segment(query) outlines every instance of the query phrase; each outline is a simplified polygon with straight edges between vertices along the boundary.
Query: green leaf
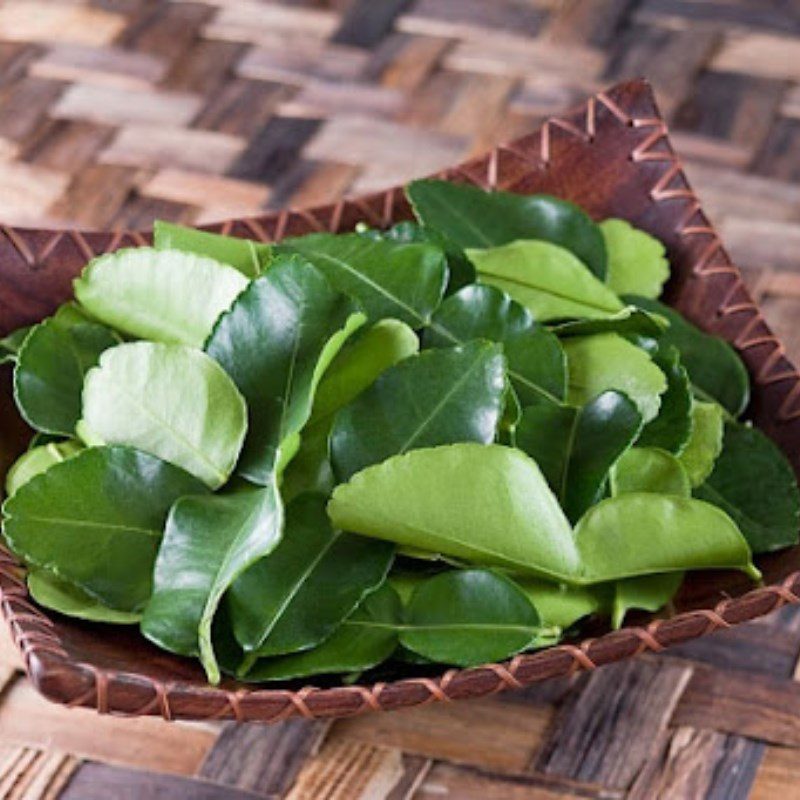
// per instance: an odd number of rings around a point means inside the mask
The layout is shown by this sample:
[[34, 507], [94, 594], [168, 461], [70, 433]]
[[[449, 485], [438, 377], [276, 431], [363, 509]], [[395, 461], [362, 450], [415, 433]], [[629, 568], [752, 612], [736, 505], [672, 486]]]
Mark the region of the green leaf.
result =
[[738, 568], [757, 578], [747, 543], [732, 520], [715, 506], [697, 500], [654, 494], [627, 494], [607, 499], [590, 508], [573, 531], [534, 461], [517, 449], [468, 443], [408, 452], [366, 469], [335, 489], [327, 510], [335, 526], [361, 534], [486, 565], [492, 565], [580, 585], [606, 582], [639, 575], [698, 568]]
[[616, 461], [633, 443], [641, 429], [642, 418], [633, 402], [620, 392], [608, 391], [599, 395], [581, 408], [538, 402], [525, 409], [516, 431], [516, 445], [537, 462], [570, 521], [574, 522], [601, 497], [609, 471]]
[[713, 505], [694, 499], [650, 493], [631, 493], [609, 498], [590, 508], [575, 528], [574, 535], [582, 566], [579, 583], [597, 583], [631, 577], [690, 569], [727, 568], [742, 570], [755, 579], [760, 577], [758, 570], [752, 565], [750, 548], [735, 523], [723, 512]]
[[660, 405], [660, 396], [667, 389], [667, 380], [664, 374], [653, 362], [647, 353], [616, 334], [600, 334], [592, 336], [571, 338], [563, 342], [568, 362], [568, 402], [573, 405], [582, 406], [606, 390], [615, 390], [628, 396], [637, 406], [646, 423], [657, 416]]
[[282, 496], [287, 500], [308, 490], [329, 494], [335, 482], [329, 460], [328, 439], [336, 412], [353, 400], [370, 385], [389, 367], [418, 352], [419, 342], [413, 330], [398, 320], [385, 319], [350, 339], [331, 363], [317, 389], [310, 419], [302, 431], [302, 440], [297, 454], [288, 467], [283, 477]]
[[574, 320], [558, 323], [551, 327], [552, 332], [562, 338], [574, 336], [584, 336], [605, 333], [616, 333], [626, 337], [645, 337], [653, 339], [658, 339], [667, 327], [667, 322], [658, 316], [632, 306], [627, 306], [620, 311], [603, 318]]
[[7, 363], [12, 363], [16, 361], [18, 353], [27, 335], [36, 326], [25, 326], [14, 331], [7, 336], [0, 338], [0, 366]]
[[611, 606], [613, 594], [613, 585], [603, 584], [595, 586], [576, 586], [528, 577], [516, 578], [516, 583], [525, 593], [540, 615], [543, 625], [552, 626], [565, 630], [586, 616], [598, 613], [606, 613]]
[[79, 431], [81, 438], [112, 444], [130, 445], [183, 468], [203, 481], [211, 488], [217, 488], [226, 482], [232, 471], [241, 449], [247, 427], [245, 402], [232, 381], [221, 367], [204, 353], [186, 346], [137, 342], [118, 346], [103, 353], [98, 366], [87, 372], [83, 394], [83, 415]]
[[605, 281], [616, 294], [634, 294], [656, 299], [661, 293], [663, 285], [669, 277], [670, 269], [665, 253], [664, 245], [656, 238], [634, 227], [624, 220], [618, 219], [608, 219], [599, 224], [605, 243], [608, 257], [608, 270]]
[[118, 344], [121, 340], [107, 327], [74, 318], [69, 306], [64, 306], [53, 316], [33, 328], [19, 351], [14, 376], [14, 393], [16, 402], [22, 416], [31, 426], [41, 431], [66, 436], [73, 435], [81, 413], [81, 393], [86, 372], [97, 363], [103, 351]]
[[445, 554], [470, 562], [525, 570], [559, 579], [577, 573], [578, 563], [570, 525], [535, 462], [522, 452], [505, 446], [464, 443], [412, 451], [366, 469], [335, 489], [327, 510], [335, 527], [397, 543], [402, 546]]
[[545, 195], [533, 195], [525, 196], [499, 191], [488, 193], [476, 187], [434, 180], [419, 180], [407, 185], [406, 193], [419, 220], [426, 226], [438, 231], [462, 248], [487, 248], [505, 244], [518, 240], [542, 240], [568, 249], [601, 280], [606, 277], [607, 261], [604, 239], [598, 227], [581, 208], [569, 202]]
[[52, 466], [62, 462], [81, 451], [82, 447], [79, 442], [72, 440], [57, 443], [53, 442], [30, 449], [21, 455], [8, 471], [5, 486], [7, 496], [12, 496], [24, 485], [36, 476], [46, 471]]
[[382, 583], [394, 557], [394, 548], [388, 544], [332, 530], [326, 516], [324, 496], [306, 494], [295, 499], [287, 508], [286, 535], [273, 552], [241, 575], [231, 588], [228, 599], [235, 637], [245, 651], [256, 651], [243, 667], [244, 674], [258, 656], [274, 656], [308, 649], [322, 642], [350, 614], [366, 595]]
[[139, 613], [115, 610], [104, 605], [83, 590], [58, 577], [48, 570], [34, 568], [27, 576], [28, 590], [32, 597], [39, 605], [62, 614], [87, 621], [111, 624], [137, 624], [141, 617]]
[[668, 319], [671, 325], [661, 338], [662, 347], [672, 345], [679, 350], [682, 362], [690, 377], [699, 399], [718, 401], [733, 417], [738, 417], [745, 409], [749, 401], [750, 391], [748, 374], [742, 362], [732, 347], [722, 339], [704, 333], [684, 319], [678, 312], [663, 304], [646, 298], [632, 296], [625, 299], [631, 303]]
[[645, 426], [638, 441], [639, 446], [659, 448], [679, 455], [688, 443], [692, 430], [692, 412], [693, 402], [691, 385], [687, 371], [680, 362], [678, 350], [671, 346], [665, 349], [661, 347], [652, 357], [655, 364], [662, 370], [667, 380], [667, 390], [661, 396], [661, 403], [658, 415]]
[[476, 278], [475, 268], [467, 258], [462, 248], [439, 232], [411, 221], [401, 221], [385, 231], [380, 231], [372, 229], [358, 230], [359, 234], [371, 237], [378, 240], [382, 239], [399, 243], [428, 243], [440, 248], [445, 253], [449, 276], [446, 293], [450, 294], [467, 285], [474, 283]]
[[302, 258], [284, 256], [276, 259], [266, 274], [254, 280], [216, 324], [205, 349], [226, 370], [246, 399], [249, 413], [249, 428], [238, 471], [254, 483], [269, 482], [277, 463], [287, 463], [287, 447], [309, 418], [317, 385], [329, 364], [346, 340], [366, 320], [352, 300], [332, 287], [322, 273]]
[[211, 258], [220, 263], [233, 267], [249, 278], [256, 277], [267, 269], [272, 259], [272, 245], [243, 238], [212, 233], [207, 231], [182, 226], [156, 219], [153, 229], [154, 247], [159, 250], [175, 250], [193, 253], [205, 257]]
[[779, 448], [759, 430], [745, 425], [727, 424], [724, 433], [723, 448], [710, 476], [695, 492], [696, 496], [721, 507], [736, 522], [755, 553], [768, 552], [797, 544], [800, 515], [800, 492], [791, 466]]
[[219, 683], [220, 673], [211, 639], [212, 623], [222, 597], [240, 575], [275, 548], [281, 538], [283, 527], [283, 509], [277, 488], [274, 484], [263, 487], [248, 488], [226, 495], [204, 495], [181, 497], [170, 511], [163, 540], [155, 566], [153, 593], [142, 620], [142, 631], [146, 637], [167, 650], [185, 655], [199, 655], [211, 684]]
[[534, 644], [541, 634], [541, 621], [537, 612], [523, 591], [504, 576], [487, 570], [472, 569], [445, 572], [428, 579], [416, 588], [406, 610], [406, 624], [400, 629], [400, 642], [406, 648], [428, 659], [466, 667], [503, 659]]
[[672, 454], [664, 450], [637, 446], [624, 453], [613, 467], [610, 476], [611, 493], [615, 496], [627, 493], [644, 492], [691, 497], [691, 486], [688, 476], [680, 461]]
[[683, 582], [684, 572], [679, 572], [642, 576], [616, 582], [614, 590], [614, 596], [612, 614], [612, 624], [615, 629], [621, 628], [628, 610], [637, 609], [653, 612], [657, 611], [667, 604], [675, 595]]
[[175, 250], [158, 250], [140, 247], [120, 250], [95, 259], [88, 264], [79, 278], [74, 281], [75, 294], [80, 303], [98, 320], [132, 336], [167, 343], [179, 343], [201, 347], [219, 315], [229, 307], [249, 281], [239, 271], [207, 257]]
[[470, 285], [445, 300], [433, 316], [423, 335], [423, 344], [427, 347], [442, 347], [461, 344], [474, 339], [484, 339], [502, 344], [508, 364], [508, 373], [520, 401], [524, 406], [543, 396], [554, 401], [563, 400], [566, 393], [566, 359], [557, 338], [534, 321], [529, 311], [500, 290], [492, 286]]
[[692, 487], [699, 487], [712, 472], [716, 460], [722, 451], [724, 419], [722, 408], [715, 403], [707, 403], [695, 401], [693, 405], [691, 437], [683, 451], [678, 457], [687, 474]]
[[398, 319], [414, 328], [423, 327], [441, 300], [447, 279], [444, 255], [439, 248], [423, 244], [401, 244], [382, 240], [376, 241], [357, 234], [338, 235], [326, 234], [314, 234], [286, 240], [276, 248], [276, 252], [301, 254], [322, 271], [333, 287], [358, 300], [372, 323], [387, 317]]
[[402, 620], [402, 605], [396, 592], [388, 583], [384, 583], [380, 588], [368, 595], [358, 607], [327, 640], [315, 648], [307, 651], [276, 658], [259, 660], [243, 679], [248, 682], [257, 682], [303, 678], [320, 674], [360, 672], [378, 665], [390, 656], [397, 646], [399, 626]]
[[518, 241], [484, 250], [468, 250], [467, 254], [477, 268], [480, 282], [498, 287], [528, 309], [539, 322], [572, 318], [604, 318], [622, 311], [624, 307], [618, 297], [577, 258], [565, 248], [543, 241]]
[[187, 473], [150, 455], [126, 447], [89, 448], [37, 476], [18, 490], [3, 506], [5, 536], [10, 548], [29, 564], [52, 571], [59, 577], [78, 586], [105, 604], [118, 610], [135, 612], [143, 607], [151, 593], [153, 566], [168, 511], [176, 499], [184, 495], [203, 491], [203, 485]]
[[505, 364], [500, 346], [482, 341], [475, 341], [462, 346], [428, 351], [406, 359], [383, 373], [373, 385], [337, 414], [330, 436], [330, 448], [334, 472], [340, 481], [346, 480], [363, 468], [412, 449], [468, 441], [487, 443], [493, 441], [502, 409], [503, 394], [505, 389]]

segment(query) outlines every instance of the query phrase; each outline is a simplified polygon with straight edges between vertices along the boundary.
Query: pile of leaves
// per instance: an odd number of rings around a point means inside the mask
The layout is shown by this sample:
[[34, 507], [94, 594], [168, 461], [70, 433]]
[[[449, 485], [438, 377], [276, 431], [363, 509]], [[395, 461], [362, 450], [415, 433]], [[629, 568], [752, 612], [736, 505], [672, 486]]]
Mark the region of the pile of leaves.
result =
[[145, 637], [170, 652], [199, 657], [212, 684], [225, 672], [252, 682], [357, 674], [386, 662], [478, 664], [558, 642], [590, 615], [606, 615], [618, 626], [629, 608], [659, 609], [675, 594], [687, 569], [733, 568], [759, 578], [751, 556], [797, 543], [799, 494], [791, 468], [774, 443], [739, 418], [748, 405], [748, 375], [734, 351], [656, 300], [670, 272], [661, 243], [619, 219], [597, 223], [571, 203], [546, 196], [522, 196], [427, 180], [407, 188], [418, 221], [339, 235], [316, 233], [270, 245], [158, 223], [153, 247], [123, 250], [92, 260], [74, 284], [75, 299], [37, 326], [16, 332], [0, 342], [0, 357], [14, 363], [14, 394], [21, 415], [38, 433], [8, 474], [2, 526], [7, 545], [28, 565], [30, 593], [42, 606], [89, 621], [139, 625]]

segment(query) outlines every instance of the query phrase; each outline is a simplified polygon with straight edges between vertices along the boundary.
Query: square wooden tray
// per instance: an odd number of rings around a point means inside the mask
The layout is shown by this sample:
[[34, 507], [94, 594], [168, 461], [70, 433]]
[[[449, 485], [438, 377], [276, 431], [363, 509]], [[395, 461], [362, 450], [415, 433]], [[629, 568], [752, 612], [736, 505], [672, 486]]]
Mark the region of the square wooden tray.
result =
[[[28, 596], [23, 571], [12, 555], [0, 548], [0, 606], [35, 686], [51, 700], [74, 706], [94, 706], [99, 712], [190, 719], [229, 718], [272, 722], [292, 716], [333, 717], [485, 695], [654, 651], [764, 615], [784, 604], [800, 602], [800, 546], [758, 560], [767, 585], [754, 589], [742, 575], [724, 572], [690, 574], [676, 600], [674, 616], [653, 620], [646, 617], [618, 631], [516, 657], [509, 662], [364, 685], [260, 689], [229, 681], [218, 687], [208, 686], [198, 665], [154, 648], [134, 630], [85, 624], [39, 610]], [[700, 327], [731, 342], [747, 364], [754, 388], [748, 416], [779, 444], [800, 474], [800, 376], [767, 326], [685, 178], [648, 84], [635, 80], [590, 98], [581, 108], [549, 121], [537, 132], [442, 173], [443, 178], [522, 193], [547, 192], [576, 202], [598, 218], [621, 216], [665, 242], [673, 268], [666, 299]], [[53, 231], [0, 227], [0, 335], [46, 317], [71, 295], [71, 282], [89, 258], [117, 248], [148, 243], [149, 233]], [[212, 230], [269, 241], [314, 231], [347, 231], [360, 221], [381, 227], [412, 216], [401, 186], [384, 192], [313, 209], [283, 212], [210, 226]], [[15, 412], [10, 392], [10, 370], [5, 368], [0, 383], [0, 471], [24, 448], [30, 435]]]

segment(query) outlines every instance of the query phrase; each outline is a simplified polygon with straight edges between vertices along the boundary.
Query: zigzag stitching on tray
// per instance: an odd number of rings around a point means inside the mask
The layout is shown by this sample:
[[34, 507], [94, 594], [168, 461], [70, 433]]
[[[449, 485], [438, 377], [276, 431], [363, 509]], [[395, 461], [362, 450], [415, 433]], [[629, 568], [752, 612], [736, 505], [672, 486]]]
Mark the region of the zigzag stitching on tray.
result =
[[[675, 231], [681, 238], [705, 236], [708, 240], [692, 270], [697, 276], [733, 275], [734, 282], [718, 310], [720, 318], [743, 312], [751, 317], [743, 330], [735, 339], [734, 345], [742, 351], [765, 345], [772, 347], [772, 351], [755, 376], [756, 383], [766, 386], [791, 379], [796, 382], [783, 399], [777, 413], [778, 422], [785, 423], [800, 418], [800, 375], [795, 368], [782, 368], [781, 364], [787, 364], [784, 345], [772, 334], [751, 335], [756, 328], [769, 329], [760, 311], [751, 298], [738, 270], [726, 260], [722, 243], [714, 229], [709, 224], [691, 225], [691, 220], [699, 214], [704, 221], [700, 201], [694, 192], [686, 186], [672, 187], [676, 178], [683, 181], [683, 170], [677, 155], [670, 150], [653, 150], [655, 146], [668, 136], [666, 123], [658, 118], [640, 118], [631, 120], [634, 127], [654, 129], [631, 154], [633, 162], [664, 162], [668, 167], [650, 190], [650, 197], [657, 203], [676, 200], [685, 202], [687, 207]], [[743, 302], [733, 303], [732, 299], [739, 291], [747, 299]], [[716, 256], [722, 256], [722, 262], [716, 262]]]

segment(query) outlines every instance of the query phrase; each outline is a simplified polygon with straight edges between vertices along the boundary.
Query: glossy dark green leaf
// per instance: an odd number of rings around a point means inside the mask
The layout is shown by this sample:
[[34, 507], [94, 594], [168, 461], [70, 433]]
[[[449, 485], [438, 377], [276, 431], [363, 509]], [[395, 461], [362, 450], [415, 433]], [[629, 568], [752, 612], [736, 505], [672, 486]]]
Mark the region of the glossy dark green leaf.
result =
[[216, 324], [205, 349], [229, 374], [247, 401], [249, 418], [248, 433], [238, 468], [239, 473], [257, 483], [268, 483], [276, 466], [285, 464], [291, 452], [290, 445], [311, 414], [315, 390], [325, 370], [349, 335], [364, 323], [364, 317], [350, 298], [333, 288], [320, 271], [299, 256], [277, 258], [265, 275], [254, 280]]
[[377, 379], [388, 368], [419, 351], [419, 341], [413, 330], [398, 320], [386, 319], [360, 332], [350, 339], [331, 363], [317, 390], [310, 419], [303, 429], [300, 448], [286, 470], [281, 487], [282, 495], [286, 501], [305, 491], [329, 493], [335, 484], [328, 451], [328, 439], [336, 412], [349, 403]]
[[509, 244], [483, 250], [468, 250], [467, 254], [477, 268], [480, 282], [493, 285], [505, 291], [515, 300], [527, 308], [539, 322], [556, 321], [573, 318], [601, 319], [618, 313], [625, 308], [620, 299], [577, 258], [567, 249], [545, 241], [516, 241]]
[[462, 248], [439, 232], [411, 221], [401, 221], [385, 231], [370, 229], [358, 232], [376, 239], [383, 239], [400, 243], [428, 243], [440, 248], [445, 253], [449, 276], [446, 294], [450, 294], [467, 285], [474, 283], [476, 278], [475, 268], [466, 256]]
[[682, 571], [636, 577], [616, 582], [614, 586], [614, 594], [612, 612], [612, 624], [615, 629], [620, 628], [628, 611], [635, 609], [653, 612], [658, 611], [672, 599], [682, 584], [684, 576]]
[[[280, 655], [311, 648], [323, 641], [354, 609], [368, 593], [382, 583], [393, 559], [394, 549], [391, 545], [332, 530], [326, 515], [324, 496], [306, 494], [298, 497], [287, 507], [286, 530], [284, 538], [271, 554], [255, 564], [237, 579], [230, 591], [228, 601], [236, 640], [247, 651], [255, 651], [258, 656]], [[251, 658], [246, 666], [251, 666], [256, 658]]]
[[680, 361], [677, 349], [671, 346], [666, 348], [659, 348], [652, 356], [654, 364], [660, 368], [667, 380], [667, 389], [661, 396], [661, 402], [657, 416], [644, 427], [637, 444], [643, 447], [659, 448], [679, 455], [688, 443], [692, 432], [692, 412], [693, 402], [691, 385], [687, 371]]
[[661, 293], [663, 285], [669, 277], [670, 269], [665, 253], [664, 245], [656, 238], [634, 227], [624, 220], [618, 219], [606, 219], [599, 226], [605, 242], [608, 260], [607, 284], [618, 294], [634, 294], [656, 299]]
[[534, 321], [529, 311], [500, 290], [492, 286], [472, 285], [464, 288], [445, 300], [435, 313], [423, 336], [423, 344], [428, 347], [446, 347], [476, 339], [484, 339], [502, 344], [508, 367], [508, 373], [520, 402], [525, 405], [542, 396], [554, 401], [563, 400], [566, 393], [566, 358], [556, 337]]
[[606, 333], [592, 336], [569, 338], [563, 342], [568, 364], [568, 402], [577, 406], [585, 404], [604, 391], [613, 390], [624, 393], [636, 404], [645, 422], [655, 419], [660, 408], [660, 397], [667, 389], [667, 380], [664, 374], [653, 362], [648, 354], [617, 334]]
[[704, 400], [713, 400], [719, 403], [734, 417], [738, 417], [744, 410], [749, 402], [750, 390], [747, 371], [739, 357], [730, 345], [721, 339], [704, 333], [687, 321], [676, 311], [658, 301], [631, 295], [626, 301], [667, 318], [670, 323], [669, 329], [662, 335], [661, 342], [663, 346], [671, 345], [677, 348], [695, 389], [697, 396]]
[[624, 453], [613, 467], [610, 476], [611, 493], [615, 496], [620, 494], [641, 492], [665, 494], [686, 497], [691, 497], [691, 486], [688, 475], [679, 460], [669, 452], [655, 448], [645, 448], [636, 446]]
[[144, 606], [151, 592], [153, 566], [168, 511], [178, 497], [204, 491], [203, 484], [182, 470], [147, 454], [125, 447], [89, 448], [32, 479], [5, 502], [3, 531], [10, 548], [28, 563], [54, 572], [60, 577], [77, 585], [108, 606], [123, 611], [138, 611]]
[[32, 598], [41, 606], [64, 615], [92, 622], [129, 625], [138, 623], [141, 618], [141, 613], [115, 610], [104, 605], [82, 589], [58, 577], [48, 570], [35, 568], [27, 575], [27, 585]]
[[723, 441], [724, 415], [723, 409], [715, 403], [694, 401], [692, 412], [692, 431], [688, 442], [678, 458], [684, 468], [692, 486], [696, 487], [703, 483], [713, 470], [715, 462], [722, 450]]
[[210, 683], [218, 683], [220, 676], [211, 636], [212, 623], [223, 595], [240, 575], [275, 548], [283, 532], [283, 509], [277, 488], [273, 485], [247, 488], [228, 494], [188, 496], [180, 498], [171, 509], [156, 563], [153, 580], [153, 594], [145, 610], [141, 626], [145, 636], [163, 648], [184, 655], [199, 655]]
[[237, 270], [210, 258], [176, 250], [161, 250], [141, 247], [120, 250], [96, 258], [85, 267], [80, 277], [73, 282], [76, 298], [97, 320], [131, 336], [166, 343], [178, 343], [201, 347], [217, 319], [247, 285], [247, 278]]
[[37, 325], [26, 338], [17, 355], [17, 363], [14, 373], [14, 392], [17, 405], [24, 419], [33, 427], [41, 431], [72, 437], [81, 414], [81, 393], [86, 372], [96, 364], [104, 351], [120, 343], [120, 339], [109, 329], [81, 318], [75, 319], [68, 305], [52, 317]]
[[767, 552], [797, 544], [800, 519], [800, 494], [792, 468], [779, 448], [759, 430], [748, 426], [728, 423], [725, 427], [722, 452], [715, 464], [713, 472], [695, 492], [696, 496], [720, 506], [736, 521], [755, 553]]
[[633, 306], [627, 306], [622, 310], [605, 318], [571, 320], [553, 325], [550, 329], [558, 336], [564, 338], [574, 336], [584, 336], [603, 333], [615, 333], [627, 337], [646, 337], [652, 339], [658, 339], [667, 327], [666, 321], [656, 315], [637, 308]]
[[32, 448], [21, 455], [8, 471], [5, 484], [6, 494], [9, 498], [20, 488], [36, 476], [46, 471], [52, 466], [68, 459], [82, 450], [82, 445], [73, 439], [61, 442], [52, 442]]
[[444, 255], [439, 248], [424, 244], [405, 244], [382, 240], [374, 241], [358, 234], [337, 235], [327, 234], [314, 234], [295, 239], [287, 239], [277, 247], [277, 252], [301, 254], [320, 269], [334, 287], [356, 299], [373, 322], [389, 317], [398, 319], [416, 329], [424, 326], [441, 300], [447, 279], [447, 272]]
[[541, 633], [541, 621], [537, 612], [524, 592], [504, 576], [488, 570], [471, 569], [445, 572], [421, 583], [413, 594], [406, 610], [405, 623], [400, 632], [400, 641], [404, 647], [430, 660], [462, 666], [471, 666], [503, 659], [534, 644]]
[[402, 621], [402, 605], [396, 592], [387, 582], [368, 595], [358, 607], [336, 630], [332, 635], [316, 648], [287, 656], [259, 660], [243, 679], [248, 682], [256, 682], [302, 678], [320, 674], [360, 672], [378, 665], [391, 655], [397, 646], [399, 625]]
[[208, 231], [182, 226], [156, 219], [153, 229], [154, 247], [159, 250], [176, 250], [194, 253], [201, 256], [208, 257], [234, 268], [249, 278], [257, 277], [268, 267], [272, 259], [272, 245], [243, 238], [212, 233]]
[[516, 448], [467, 443], [413, 451], [366, 469], [335, 489], [327, 510], [335, 526], [360, 534], [485, 565], [490, 564], [555, 580], [582, 585], [607, 582], [640, 575], [698, 568], [737, 568], [756, 578], [760, 575], [752, 564], [749, 546], [733, 521], [717, 507], [697, 500], [656, 494], [627, 494], [604, 500], [589, 509], [573, 531], [535, 462]]
[[87, 373], [83, 393], [83, 416], [78, 426], [79, 436], [88, 443], [130, 445], [177, 465], [204, 481], [212, 489], [218, 488], [228, 480], [237, 461], [247, 429], [247, 411], [244, 400], [229, 376], [216, 362], [201, 351], [191, 347], [139, 341], [118, 346], [103, 352], [98, 365]]
[[382, 374], [373, 385], [337, 414], [330, 436], [330, 450], [335, 474], [340, 481], [346, 480], [363, 468], [412, 449], [466, 441], [493, 442], [502, 409], [503, 394], [505, 389], [505, 363], [500, 346], [483, 341], [474, 341], [462, 346], [427, 351], [406, 359]]
[[539, 401], [527, 407], [516, 430], [516, 445], [538, 463], [570, 521], [576, 522], [589, 507], [600, 499], [609, 471], [619, 457], [632, 445], [641, 429], [642, 418], [634, 403], [621, 393], [608, 390], [580, 408]]
[[489, 193], [473, 186], [434, 180], [419, 180], [407, 185], [406, 192], [418, 218], [425, 226], [440, 232], [462, 248], [487, 248], [519, 240], [541, 240], [559, 245], [569, 250], [602, 280], [606, 277], [607, 263], [605, 241], [599, 228], [582, 209], [572, 203], [545, 195], [519, 195], [498, 191]]

